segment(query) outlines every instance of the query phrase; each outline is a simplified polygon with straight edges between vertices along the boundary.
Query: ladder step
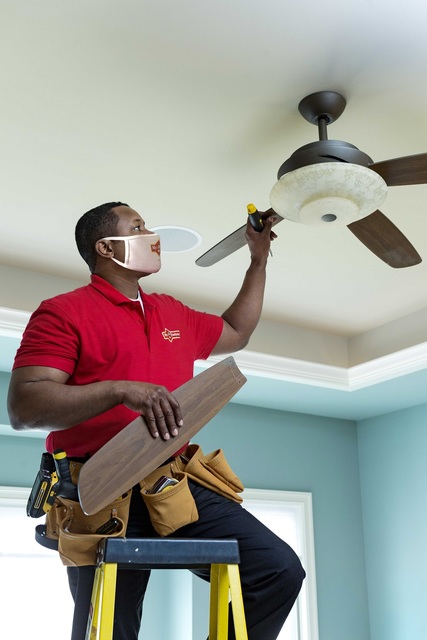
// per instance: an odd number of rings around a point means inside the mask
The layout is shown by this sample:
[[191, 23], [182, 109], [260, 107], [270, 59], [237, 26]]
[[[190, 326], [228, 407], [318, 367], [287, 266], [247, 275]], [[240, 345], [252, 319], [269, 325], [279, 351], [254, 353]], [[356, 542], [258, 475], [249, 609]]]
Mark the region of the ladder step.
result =
[[228, 539], [223, 540], [190, 539], [170, 538], [106, 538], [99, 544], [97, 562], [115, 563], [130, 568], [152, 569], [157, 568], [181, 568], [204, 567], [214, 564], [240, 564], [240, 558], [237, 540]]

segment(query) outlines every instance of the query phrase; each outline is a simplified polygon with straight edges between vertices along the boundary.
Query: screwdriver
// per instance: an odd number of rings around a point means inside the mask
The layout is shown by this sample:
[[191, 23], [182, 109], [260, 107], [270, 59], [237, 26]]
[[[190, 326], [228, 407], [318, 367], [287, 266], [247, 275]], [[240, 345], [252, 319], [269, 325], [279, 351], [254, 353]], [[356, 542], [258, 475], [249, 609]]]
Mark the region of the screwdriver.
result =
[[[248, 217], [250, 221], [252, 226], [257, 232], [261, 232], [264, 228], [263, 219], [261, 215], [257, 209], [254, 204], [250, 203], [247, 206]], [[269, 252], [271, 257], [273, 257], [272, 252], [270, 247]]]

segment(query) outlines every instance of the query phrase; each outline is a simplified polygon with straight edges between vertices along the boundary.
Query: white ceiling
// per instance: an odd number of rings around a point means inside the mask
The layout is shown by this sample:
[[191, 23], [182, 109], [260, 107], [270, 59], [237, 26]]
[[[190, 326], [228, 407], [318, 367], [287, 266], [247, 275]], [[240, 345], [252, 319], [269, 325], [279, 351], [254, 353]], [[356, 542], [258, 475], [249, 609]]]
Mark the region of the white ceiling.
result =
[[[309, 93], [325, 89], [341, 92], [348, 102], [343, 116], [329, 128], [329, 138], [349, 141], [377, 161], [427, 151], [427, 37], [427, 3], [423, 0], [371, 0], [318, 2], [303, 0], [156, 1], [152, 0], [74, 0], [68, 3], [48, 0], [1, 0], [1, 76], [0, 163], [2, 209], [0, 264], [82, 280], [88, 275], [74, 245], [74, 225], [83, 212], [103, 202], [120, 199], [139, 211], [149, 226], [180, 225], [195, 229], [204, 240], [196, 250], [180, 254], [164, 254], [162, 271], [147, 281], [147, 287], [172, 293], [191, 304], [225, 309], [236, 293], [249, 260], [246, 247], [209, 269], [195, 266], [195, 258], [245, 222], [247, 202], [254, 202], [260, 210], [269, 208], [269, 194], [279, 166], [298, 148], [318, 139], [317, 128], [306, 122], [297, 111], [298, 102]], [[369, 252], [345, 227], [319, 229], [285, 221], [278, 226], [269, 267], [263, 319], [346, 337], [355, 336], [427, 308], [427, 186], [392, 187], [381, 210], [407, 235], [423, 258], [421, 265], [395, 271]]]

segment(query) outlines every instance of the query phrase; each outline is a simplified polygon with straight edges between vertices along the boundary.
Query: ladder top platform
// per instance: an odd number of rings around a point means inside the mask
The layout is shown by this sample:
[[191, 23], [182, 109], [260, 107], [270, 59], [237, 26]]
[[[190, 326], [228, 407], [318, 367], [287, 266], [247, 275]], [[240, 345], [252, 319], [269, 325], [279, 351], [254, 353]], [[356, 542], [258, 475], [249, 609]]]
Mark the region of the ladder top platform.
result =
[[237, 540], [231, 539], [224, 540], [204, 539], [158, 538], [109, 538], [103, 539], [99, 544], [97, 562], [116, 563], [122, 567], [146, 569], [163, 568], [179, 568], [204, 567], [214, 564], [240, 564], [239, 548]]

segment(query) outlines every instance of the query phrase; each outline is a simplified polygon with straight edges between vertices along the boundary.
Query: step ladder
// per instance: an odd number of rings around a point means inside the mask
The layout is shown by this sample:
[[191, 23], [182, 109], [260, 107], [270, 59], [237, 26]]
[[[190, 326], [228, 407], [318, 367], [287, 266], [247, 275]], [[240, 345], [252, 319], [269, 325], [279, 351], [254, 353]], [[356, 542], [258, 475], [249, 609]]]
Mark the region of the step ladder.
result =
[[118, 567], [133, 569], [186, 569], [210, 567], [210, 589], [209, 640], [228, 640], [229, 600], [231, 603], [236, 640], [248, 640], [241, 588], [239, 568], [240, 557], [237, 540], [218, 540], [159, 538], [106, 538], [100, 543], [98, 554], [86, 636], [86, 640], [112, 640], [113, 636], [115, 593]]

